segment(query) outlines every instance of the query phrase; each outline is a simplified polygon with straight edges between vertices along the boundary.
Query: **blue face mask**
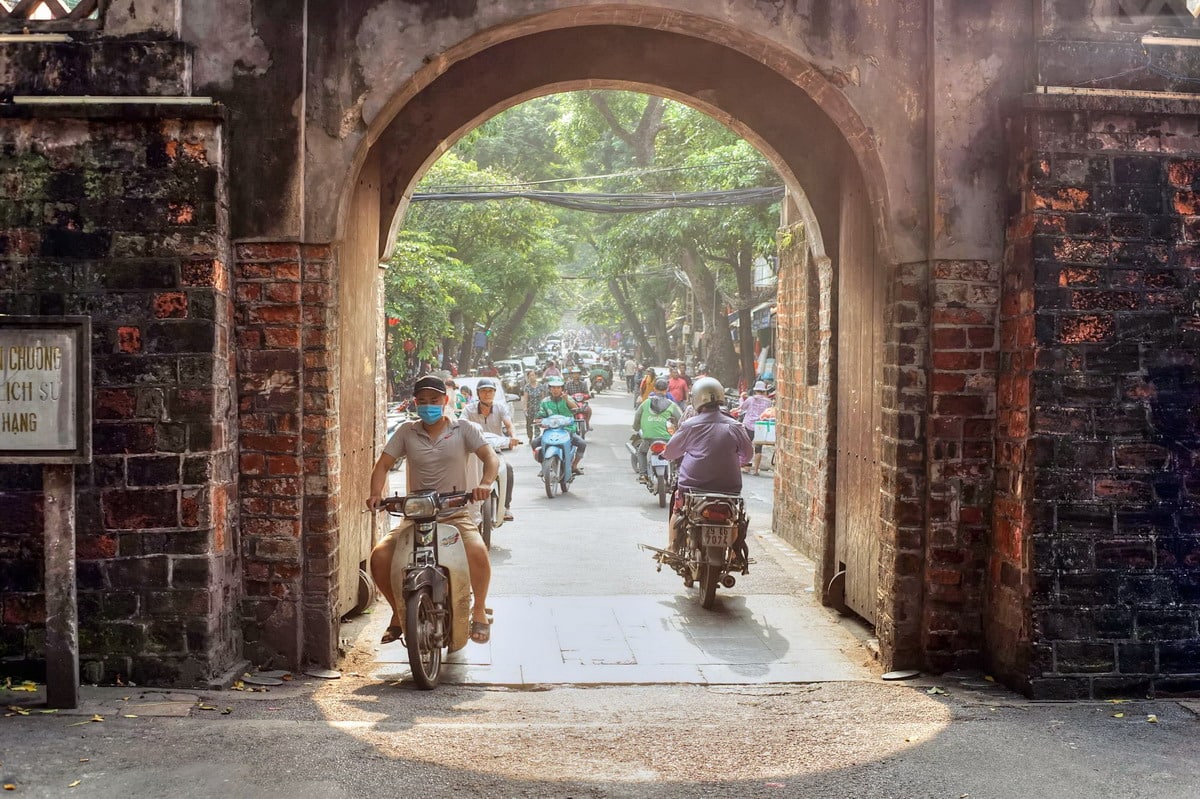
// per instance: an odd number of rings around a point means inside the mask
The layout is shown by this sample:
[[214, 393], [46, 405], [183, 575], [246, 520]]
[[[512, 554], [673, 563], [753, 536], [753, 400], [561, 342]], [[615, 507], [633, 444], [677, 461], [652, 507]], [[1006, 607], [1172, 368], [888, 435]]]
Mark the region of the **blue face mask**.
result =
[[416, 408], [418, 415], [423, 422], [431, 425], [437, 423], [443, 416], [443, 405], [418, 405]]

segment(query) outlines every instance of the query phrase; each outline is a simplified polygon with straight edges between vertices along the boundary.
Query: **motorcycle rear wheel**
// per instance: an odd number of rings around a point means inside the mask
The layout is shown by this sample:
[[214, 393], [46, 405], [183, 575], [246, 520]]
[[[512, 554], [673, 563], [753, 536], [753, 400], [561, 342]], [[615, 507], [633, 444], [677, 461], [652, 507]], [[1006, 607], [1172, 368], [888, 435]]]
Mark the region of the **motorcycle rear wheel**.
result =
[[712, 608], [715, 602], [715, 595], [718, 582], [720, 575], [720, 570], [717, 566], [706, 563], [701, 565], [700, 572], [700, 582], [701, 604], [702, 608], [708, 610]]
[[664, 509], [666, 506], [666, 499], [667, 493], [665, 476], [661, 473], [656, 473], [656, 489], [658, 497], [659, 507]]
[[423, 588], [406, 599], [406, 617], [405, 638], [411, 670], [417, 686], [423, 690], [430, 690], [436, 687], [440, 678], [440, 669], [442, 661], [442, 649], [437, 640], [437, 613], [428, 588]]
[[543, 466], [543, 476], [546, 494], [548, 498], [553, 498], [559, 489], [562, 478], [562, 467], [560, 459], [556, 456], [549, 456]]

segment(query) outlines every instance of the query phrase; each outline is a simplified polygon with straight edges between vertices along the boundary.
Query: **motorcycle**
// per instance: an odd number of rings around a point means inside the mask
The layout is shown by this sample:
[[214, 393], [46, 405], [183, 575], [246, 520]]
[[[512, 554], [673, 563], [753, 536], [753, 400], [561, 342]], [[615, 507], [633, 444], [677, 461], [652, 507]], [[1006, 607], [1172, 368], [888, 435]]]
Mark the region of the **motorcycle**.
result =
[[[512, 449], [511, 439], [507, 436], [484, 431], [483, 437], [496, 453], [500, 460], [500, 466], [497, 479], [493, 484], [489, 498], [481, 504], [480, 532], [486, 546], [490, 550], [492, 532], [504, 524], [505, 499], [507, 495], [508, 471], [504, 453]], [[472, 460], [477, 463], [477, 459]]]
[[541, 473], [547, 497], [552, 498], [559, 492], [568, 493], [570, 483], [576, 478], [572, 468], [575, 453], [569, 428], [576, 420], [563, 415], [553, 415], [541, 420], [540, 424], [543, 430], [541, 452]]
[[718, 584], [728, 589], [737, 583], [732, 571], [748, 574], [748, 565], [754, 562], [746, 555], [743, 537], [749, 521], [742, 498], [735, 494], [691, 492], [682, 494], [676, 513], [682, 515], [682, 532], [676, 534], [677, 549], [665, 550], [641, 544], [642, 549], [654, 552], [659, 571], [667, 564], [683, 578], [684, 586], [689, 589], [698, 583], [701, 605], [705, 609], [712, 609]]
[[625, 443], [631, 457], [631, 466], [640, 477], [644, 477], [644, 485], [650, 493], [657, 494], [660, 508], [666, 507], [668, 495], [675, 479], [675, 464], [662, 456], [666, 448], [666, 440], [656, 440], [651, 442], [646, 457], [646, 466], [644, 474], [639, 472], [638, 456], [640, 437]]
[[585, 438], [590, 429], [586, 416], [590, 394], [579, 392], [572, 395], [572, 399], [577, 403], [577, 407], [573, 412], [573, 419], [576, 424], [576, 429], [581, 437]]
[[[438, 511], [466, 507], [472, 494], [463, 492], [443, 494], [430, 490], [422, 490], [406, 496], [385, 497], [379, 507], [393, 516], [405, 517], [414, 523], [398, 534], [391, 578], [413, 678], [421, 689], [431, 690], [439, 683], [444, 652], [454, 652], [463, 648], [469, 640], [471, 585], [467, 557], [458, 528], [449, 524], [438, 524]], [[410, 552], [409, 558], [399, 556], [404, 551]]]

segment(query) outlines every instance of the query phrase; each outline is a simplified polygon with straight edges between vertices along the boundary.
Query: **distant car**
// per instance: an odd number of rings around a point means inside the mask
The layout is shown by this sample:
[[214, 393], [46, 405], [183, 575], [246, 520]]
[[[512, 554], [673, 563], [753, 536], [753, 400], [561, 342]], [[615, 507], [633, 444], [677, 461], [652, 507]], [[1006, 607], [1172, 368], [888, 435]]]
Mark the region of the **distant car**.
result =
[[508, 394], [519, 394], [525, 380], [524, 375], [525, 369], [522, 361], [515, 359], [506, 359], [495, 362], [504, 391]]
[[537, 369], [539, 363], [539, 359], [537, 355], [524, 355], [519, 358], [526, 370]]

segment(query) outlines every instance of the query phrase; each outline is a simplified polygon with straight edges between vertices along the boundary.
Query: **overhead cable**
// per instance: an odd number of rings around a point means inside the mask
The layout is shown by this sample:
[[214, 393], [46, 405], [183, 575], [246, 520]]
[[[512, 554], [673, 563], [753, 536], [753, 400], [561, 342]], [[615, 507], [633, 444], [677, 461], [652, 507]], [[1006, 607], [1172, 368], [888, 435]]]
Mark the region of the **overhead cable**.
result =
[[481, 202], [520, 199], [542, 202], [567, 209], [600, 213], [636, 213], [677, 208], [716, 208], [773, 203], [784, 197], [784, 186], [713, 191], [669, 193], [585, 193], [542, 191], [464, 192], [414, 193], [411, 198], [413, 202]]

